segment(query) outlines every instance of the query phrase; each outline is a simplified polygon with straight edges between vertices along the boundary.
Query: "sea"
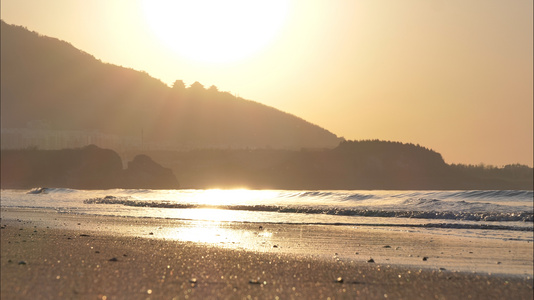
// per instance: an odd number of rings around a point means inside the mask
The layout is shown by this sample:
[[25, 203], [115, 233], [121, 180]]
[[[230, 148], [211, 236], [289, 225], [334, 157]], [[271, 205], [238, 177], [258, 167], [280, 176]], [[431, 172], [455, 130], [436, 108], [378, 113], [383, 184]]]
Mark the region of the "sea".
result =
[[490, 191], [473, 190], [467, 191], [401, 191], [367, 190], [334, 191], [290, 190], [249, 190], [245, 189], [225, 190], [216, 189], [192, 190], [113, 189], [107, 190], [81, 190], [61, 188], [36, 188], [29, 190], [5, 189], [1, 191], [1, 207], [46, 209], [68, 214], [92, 215], [222, 222], [293, 224], [366, 227], [400, 229], [407, 228], [417, 228], [439, 234], [479, 238], [527, 241], [532, 242], [534, 238], [534, 191], [518, 190]]

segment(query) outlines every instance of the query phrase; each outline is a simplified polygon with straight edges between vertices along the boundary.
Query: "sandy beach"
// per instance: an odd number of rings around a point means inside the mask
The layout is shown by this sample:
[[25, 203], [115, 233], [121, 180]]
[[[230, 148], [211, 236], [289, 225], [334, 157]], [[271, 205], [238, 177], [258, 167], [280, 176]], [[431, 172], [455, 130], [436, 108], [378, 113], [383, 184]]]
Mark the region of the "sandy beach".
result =
[[532, 243], [521, 241], [507, 241], [450, 237], [407, 229], [353, 227], [343, 228], [328, 226], [259, 224], [252, 223], [201, 222], [139, 218], [124, 218], [67, 214], [43, 210], [2, 208], [1, 229], [1, 299], [8, 299], [321, 299], [506, 299], [533, 299]]

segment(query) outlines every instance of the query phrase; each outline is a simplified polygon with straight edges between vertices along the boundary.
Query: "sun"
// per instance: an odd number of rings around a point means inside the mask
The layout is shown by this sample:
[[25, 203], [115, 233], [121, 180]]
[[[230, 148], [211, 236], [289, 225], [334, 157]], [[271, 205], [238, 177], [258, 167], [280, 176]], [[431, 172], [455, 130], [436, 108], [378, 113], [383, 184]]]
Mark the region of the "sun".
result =
[[178, 54], [188, 59], [202, 62], [217, 63], [227, 63], [247, 58], [267, 46], [273, 40], [283, 27], [287, 17], [289, 5], [287, 0], [265, 0], [261, 1], [251, 0], [196, 0], [192, 1], [172, 0], [145, 0], [141, 2], [144, 17], [153, 33], [168, 47]]

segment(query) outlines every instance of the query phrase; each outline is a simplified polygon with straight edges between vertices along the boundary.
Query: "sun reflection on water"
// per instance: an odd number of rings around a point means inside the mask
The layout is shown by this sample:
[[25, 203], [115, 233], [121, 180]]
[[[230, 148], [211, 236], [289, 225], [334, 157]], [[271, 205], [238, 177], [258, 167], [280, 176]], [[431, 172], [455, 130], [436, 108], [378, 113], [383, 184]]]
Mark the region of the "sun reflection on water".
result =
[[[254, 249], [258, 250], [263, 247], [270, 245], [270, 240], [272, 236], [271, 232], [260, 230], [250, 230], [250, 226], [241, 226], [234, 224], [229, 224], [225, 222], [211, 221], [193, 221], [178, 227], [171, 227], [160, 230], [160, 236], [166, 239], [176, 240], [184, 242], [189, 242], [209, 244], [227, 248], [241, 248]], [[214, 213], [212, 209], [204, 211], [205, 214]]]
[[[224, 205], [234, 205], [238, 204], [253, 205], [261, 200], [276, 198], [278, 191], [253, 191], [245, 189], [226, 190], [212, 189], [200, 193], [196, 192], [194, 199], [188, 198], [187, 201], [201, 205], [205, 208], [167, 209], [159, 210], [160, 217], [172, 219], [190, 220], [176, 227], [169, 227], [159, 231], [160, 237], [185, 242], [191, 242], [209, 244], [229, 248], [242, 248], [258, 250], [271, 246], [272, 232], [260, 229], [258, 224], [257, 230], [252, 230], [250, 224], [239, 223], [245, 220], [250, 220], [251, 211], [224, 209]], [[220, 208], [212, 208], [216, 206]]]
[[257, 201], [276, 198], [279, 192], [270, 190], [266, 191], [253, 190], [241, 189], [225, 190], [217, 189], [209, 189], [200, 194], [198, 194], [194, 200], [199, 204], [210, 205], [223, 205], [246, 204], [252, 204]]
[[236, 211], [221, 209], [214, 209], [204, 208], [202, 209], [190, 209], [184, 210], [185, 214], [188, 219], [200, 220], [215, 221], [232, 221], [236, 220], [236, 215], [240, 214], [240, 212]]

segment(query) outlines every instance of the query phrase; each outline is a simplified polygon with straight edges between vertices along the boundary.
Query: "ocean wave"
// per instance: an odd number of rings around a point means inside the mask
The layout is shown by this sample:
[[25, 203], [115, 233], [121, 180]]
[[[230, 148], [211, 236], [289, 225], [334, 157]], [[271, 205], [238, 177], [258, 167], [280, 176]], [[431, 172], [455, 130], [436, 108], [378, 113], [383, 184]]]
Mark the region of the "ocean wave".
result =
[[[534, 195], [533, 191], [521, 190], [474, 190], [470, 191], [370, 191], [313, 191], [291, 192], [280, 192], [280, 198], [291, 200], [331, 201], [348, 205], [358, 205], [366, 200], [372, 200], [377, 205], [392, 203], [403, 205], [421, 205], [428, 209], [434, 204], [439, 211], [441, 205], [444, 207], [448, 206], [452, 209], [462, 209], [479, 208], [484, 210], [483, 205], [493, 202], [534, 202]], [[480, 201], [484, 201], [484, 203], [477, 203]], [[468, 205], [474, 205], [469, 208]], [[457, 203], [455, 205], [450, 203]]]
[[[168, 201], [138, 200], [127, 197], [104, 196], [106, 197], [89, 199], [82, 201], [86, 204], [112, 204], [136, 207], [166, 208], [179, 209], [216, 209], [265, 212], [289, 213], [304, 214], [318, 214], [348, 216], [373, 217], [396, 218], [437, 219], [471, 221], [509, 221], [534, 222], [534, 213], [526, 211], [522, 212], [500, 212], [496, 211], [490, 212], [457, 211], [451, 210], [447, 211], [427, 210], [395, 210], [373, 209], [347, 208], [341, 207], [319, 206], [275, 205], [231, 205], [180, 203]], [[436, 199], [416, 199], [406, 201], [412, 201], [428, 203], [431, 208], [437, 203], [444, 202]]]
[[506, 199], [513, 198], [523, 198], [527, 199], [529, 198], [534, 200], [534, 192], [525, 190], [474, 190], [470, 191], [460, 191], [451, 193], [450, 196], [452, 198], [475, 198], [492, 199], [496, 198], [498, 199], [502, 198]]
[[73, 193], [78, 192], [78, 190], [66, 188], [53, 188], [41, 187], [37, 187], [28, 191], [27, 194], [43, 194], [62, 193]]
[[437, 211], [454, 211], [483, 212], [493, 211], [497, 212], [508, 211], [511, 209], [505, 205], [486, 202], [468, 202], [464, 200], [450, 201], [445, 201], [437, 199], [432, 199], [420, 198], [414, 199], [410, 198], [405, 200], [400, 203], [402, 206], [416, 208], [421, 210], [430, 211], [436, 210]]

